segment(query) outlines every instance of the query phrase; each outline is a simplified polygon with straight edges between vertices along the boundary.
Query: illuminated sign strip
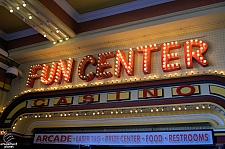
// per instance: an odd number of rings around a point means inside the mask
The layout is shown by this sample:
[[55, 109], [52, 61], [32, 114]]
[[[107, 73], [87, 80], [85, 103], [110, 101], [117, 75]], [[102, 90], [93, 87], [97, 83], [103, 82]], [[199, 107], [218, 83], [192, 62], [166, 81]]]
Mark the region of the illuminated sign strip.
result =
[[213, 145], [213, 136], [212, 131], [208, 130], [204, 131], [185, 131], [163, 132], [137, 132], [127, 133], [129, 132], [123, 133], [82, 133], [52, 134], [35, 134], [34, 141], [35, 144], [58, 144], [85, 145], [155, 145], [209, 145]]
[[[93, 103], [114, 102], [124, 101], [145, 100], [149, 99], [153, 100], [161, 98], [174, 98], [188, 96], [212, 95], [215, 96], [225, 97], [225, 95], [221, 92], [223, 92], [225, 88], [221, 86], [219, 91], [215, 90], [212, 86], [218, 86], [214, 84], [183, 84], [185, 85], [166, 87], [147, 87], [136, 90], [120, 91], [104, 93], [87, 94], [72, 96], [65, 96], [49, 98], [42, 98], [32, 99], [27, 101], [27, 108], [38, 107], [44, 107], [49, 106], [47, 107], [60, 106], [86, 104]], [[210, 93], [210, 89], [212, 90]]]

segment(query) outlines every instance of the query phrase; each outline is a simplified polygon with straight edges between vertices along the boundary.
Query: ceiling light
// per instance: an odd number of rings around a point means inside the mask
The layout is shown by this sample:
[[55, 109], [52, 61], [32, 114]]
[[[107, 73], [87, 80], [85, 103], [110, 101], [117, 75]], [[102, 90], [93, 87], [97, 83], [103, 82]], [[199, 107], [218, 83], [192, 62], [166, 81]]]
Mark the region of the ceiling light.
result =
[[23, 6], [24, 7], [26, 7], [26, 3], [24, 1]]
[[[69, 40], [69, 36], [62, 30], [60, 30], [58, 26], [55, 24], [49, 21], [45, 21], [47, 20], [44, 15], [38, 12], [34, 6], [27, 1], [23, 0], [20, 1], [22, 1], [20, 5], [16, 3], [14, 4], [10, 2], [7, 1], [9, 0], [4, 1], [0, 0], [2, 3], [0, 2], [10, 13], [14, 13], [14, 8], [16, 12], [22, 11], [21, 12], [22, 14], [18, 13], [14, 14], [16, 15], [20, 18], [26, 23], [31, 26], [38, 32], [40, 33], [54, 44], [61, 42], [63, 42], [63, 40]], [[35, 22], [31, 21], [35, 18]], [[26, 15], [23, 17], [22, 13]], [[34, 15], [37, 17], [33, 18], [33, 16]], [[46, 23], [44, 22], [47, 22], [47, 25], [45, 25]], [[32, 14], [34, 12], [36, 13]], [[28, 12], [33, 12], [31, 13]], [[16, 0], [18, 1], [20, 0]]]

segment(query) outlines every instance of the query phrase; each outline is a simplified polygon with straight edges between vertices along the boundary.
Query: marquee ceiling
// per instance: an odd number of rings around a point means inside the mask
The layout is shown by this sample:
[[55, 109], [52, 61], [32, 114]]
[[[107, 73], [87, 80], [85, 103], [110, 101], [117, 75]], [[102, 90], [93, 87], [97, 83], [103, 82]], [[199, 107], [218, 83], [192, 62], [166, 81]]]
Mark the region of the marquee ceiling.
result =
[[[184, 11], [188, 12], [191, 8], [195, 8], [198, 12], [199, 7], [208, 7], [208, 5], [221, 5], [222, 0], [210, 1], [212, 0], [197, 1], [194, 3], [189, 3], [186, 1], [162, 0], [121, 0], [117, 1], [113, 0], [87, 0], [83, 1], [77, 0], [15, 0], [0, 0], [0, 16], [2, 20], [0, 24], [0, 48], [9, 52], [10, 57], [20, 63], [24, 63], [33, 60], [38, 60], [37, 55], [44, 50], [49, 52], [58, 51], [59, 46], [66, 46], [68, 52], [72, 46], [75, 50], [78, 46], [80, 47], [89, 45], [95, 42], [86, 40], [80, 44], [78, 42], [80, 36], [88, 35], [96, 31], [100, 31], [115, 27], [126, 25], [130, 26], [134, 22], [142, 21], [147, 19], [152, 20], [146, 24], [141, 26], [137, 24], [129, 29], [131, 31], [138, 31], [133, 35], [140, 36], [153, 33], [159, 29], [161, 33], [165, 29], [170, 30], [187, 25], [187, 22], [174, 24], [166, 28], [161, 26], [169, 21], [164, 19], [166, 18], [161, 16], [177, 13], [179, 17], [179, 12]], [[208, 15], [202, 18], [203, 22], [195, 20], [189, 21], [189, 25], [198, 25], [206, 21], [210, 22], [214, 19], [221, 22], [221, 18], [225, 14], [216, 12], [214, 17]], [[131, 37], [131, 32], [122, 35], [120, 34], [114, 35], [110, 32], [110, 37], [105, 36], [104, 39], [97, 40], [103, 42], [108, 40]], [[187, 17], [188, 18], [204, 16], [200, 13], [199, 14]], [[148, 28], [159, 24], [158, 28], [150, 29]], [[118, 33], [124, 33], [124, 28], [123, 31], [118, 31]], [[169, 22], [176, 21], [172, 18]], [[180, 16], [179, 20], [186, 16]], [[31, 15], [33, 19], [29, 19]], [[157, 20], [162, 20], [164, 18], [161, 22]], [[50, 56], [52, 54], [46, 54]]]

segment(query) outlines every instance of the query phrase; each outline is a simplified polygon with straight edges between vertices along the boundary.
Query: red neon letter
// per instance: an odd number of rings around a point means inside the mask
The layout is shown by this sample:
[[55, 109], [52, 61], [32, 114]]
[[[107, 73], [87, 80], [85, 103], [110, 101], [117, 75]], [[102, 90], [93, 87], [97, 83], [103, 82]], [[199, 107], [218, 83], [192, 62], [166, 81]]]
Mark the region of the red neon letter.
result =
[[[43, 106], [45, 103], [45, 99], [41, 98], [37, 98], [39, 99], [34, 100], [34, 106], [39, 107]], [[42, 103], [41, 104], [37, 104], [38, 101], [42, 101]]]
[[42, 70], [43, 66], [40, 64], [36, 65], [32, 65], [30, 69], [30, 71], [28, 77], [27, 83], [26, 86], [32, 88], [33, 88], [34, 84], [34, 82], [35, 80], [40, 78], [41, 76], [38, 74], [37, 73], [38, 70]]
[[60, 63], [59, 63], [56, 75], [55, 82], [59, 84], [61, 84], [62, 77], [63, 77], [65, 82], [69, 83], [72, 82], [72, 75], [75, 61], [74, 63], [74, 59], [69, 58], [68, 63], [67, 65], [65, 60], [60, 60]]
[[[179, 86], [176, 90], [177, 94], [181, 96], [187, 96], [191, 95], [195, 92], [195, 88], [193, 86], [189, 85], [183, 85]], [[190, 89], [190, 92], [186, 93], [182, 93], [181, 90], [184, 88], [187, 87]]]
[[120, 92], [118, 92], [120, 91], [116, 92], [116, 100], [120, 100]]
[[[195, 39], [197, 40], [190, 40], [186, 42], [183, 42], [184, 47], [185, 59], [186, 68], [188, 69], [193, 68], [193, 64], [192, 59], [193, 58], [203, 67], [204, 67], [208, 66], [208, 62], [204, 56], [203, 58], [203, 54], [207, 51], [208, 46], [207, 43], [204, 42], [200, 40]], [[193, 52], [193, 47], [197, 47], [199, 49], [195, 52]]]
[[87, 82], [93, 80], [95, 76], [95, 73], [93, 72], [88, 73], [90, 74], [85, 75], [85, 72], [86, 68], [90, 63], [94, 66], [96, 66], [97, 62], [96, 64], [96, 60], [92, 55], [88, 55], [84, 57], [81, 61], [78, 68], [78, 74], [80, 78], [81, 79]]
[[56, 76], [56, 72], [58, 64], [54, 62], [52, 63], [52, 67], [50, 71], [50, 67], [46, 64], [43, 65], [43, 70], [41, 76], [41, 80], [42, 84], [49, 85], [53, 84]]
[[128, 58], [129, 56], [128, 61], [129, 61], [128, 63], [123, 52], [119, 50], [116, 53], [116, 59], [115, 72], [115, 76], [118, 78], [120, 78], [121, 68], [121, 63], [122, 65], [123, 66], [125, 71], [128, 75], [129, 76], [133, 76], [134, 74], [134, 50], [130, 48]]
[[65, 105], [68, 104], [66, 99], [65, 96], [62, 96], [58, 101], [56, 105], [65, 104]]
[[157, 98], [155, 97], [159, 97], [158, 96], [157, 88], [154, 88], [154, 93], [152, 93], [149, 89], [145, 88], [143, 90], [143, 98], [147, 98], [147, 93], [152, 97]]
[[165, 43], [161, 45], [162, 51], [161, 57], [162, 63], [162, 68], [164, 72], [168, 72], [181, 69], [180, 64], [176, 63], [177, 64], [171, 64], [169, 63], [170, 61], [179, 59], [178, 56], [178, 54], [176, 53], [169, 53], [170, 51], [171, 50], [180, 48], [180, 44], [177, 42], [173, 42], [169, 43], [165, 44], [167, 43]]
[[111, 52], [106, 53], [98, 54], [98, 60], [96, 70], [96, 76], [100, 81], [100, 79], [109, 78], [113, 76], [111, 72], [105, 72], [104, 70], [108, 68], [112, 68], [112, 65], [110, 63], [106, 62], [106, 59], [111, 58], [115, 57], [113, 56], [115, 55]]
[[142, 68], [144, 74], [150, 74], [151, 72], [151, 54], [152, 52], [156, 52], [160, 50], [158, 48], [155, 43], [153, 46], [151, 45], [143, 47], [141, 45], [140, 49], [138, 46], [137, 49], [138, 53], [143, 53], [143, 57]]
[[87, 94], [83, 96], [83, 100], [84, 98], [83, 103], [92, 103], [94, 101], [94, 97], [93, 99], [94, 95], [92, 94]]

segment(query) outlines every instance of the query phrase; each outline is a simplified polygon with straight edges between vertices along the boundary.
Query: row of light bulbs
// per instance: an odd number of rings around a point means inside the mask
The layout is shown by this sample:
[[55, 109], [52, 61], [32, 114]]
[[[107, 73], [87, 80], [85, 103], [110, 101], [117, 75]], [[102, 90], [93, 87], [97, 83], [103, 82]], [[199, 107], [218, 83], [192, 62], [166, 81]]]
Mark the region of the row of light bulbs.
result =
[[[108, 80], [107, 82], [103, 82], [87, 83], [73, 85], [69, 85], [58, 87], [42, 88], [32, 90], [28, 90], [21, 92], [21, 95], [26, 93], [33, 92], [43, 91], [56, 90], [64, 89], [75, 88], [91, 86], [103, 85], [106, 84], [121, 83], [141, 81], [143, 81], [151, 79], [159, 79], [165, 77], [163, 78], [172, 77], [177, 77], [179, 76], [178, 73], [174, 73], [174, 75], [172, 75], [171, 73], [167, 76], [168, 75], [160, 76], [154, 75], [152, 76], [140, 78], [135, 78], [137, 77], [121, 80], [117, 80], [119, 79], [113, 80]], [[194, 75], [194, 71], [190, 71], [190, 73], [186, 72], [185, 71], [184, 75]], [[214, 72], [217, 75], [224, 75], [224, 73], [222, 70], [219, 74], [216, 69]], [[212, 73], [210, 69], [209, 71], [208, 69], [208, 74]], [[207, 74], [207, 72], [204, 71], [203, 74]], [[196, 74], [196, 75], [200, 75], [198, 71]], [[15, 96], [15, 98], [19, 97], [19, 95], [17, 96]], [[182, 72], [180, 75], [181, 76], [183, 76]]]
[[203, 109], [202, 110], [210, 109], [215, 108], [213, 109], [220, 108], [215, 105], [211, 104], [189, 104], [187, 105], [168, 106], [144, 107], [146, 108], [127, 108], [121, 109], [103, 110], [99, 110], [75, 112], [54, 113], [39, 114], [35, 114], [25, 115], [20, 117], [15, 121], [13, 126], [12, 129], [15, 129], [18, 122], [28, 118], [43, 118], [62, 117], [68, 117], [73, 116], [74, 117], [83, 116], [89, 116], [104, 115], [108, 115], [127, 114], [148, 113], [158, 112], [175, 111], [197, 110]]
[[29, 25], [49, 40], [54, 44], [58, 43], [59, 42], [63, 42], [63, 40], [69, 40], [69, 36], [56, 25], [49, 21], [49, 19], [47, 18], [42, 14], [36, 10], [34, 6], [27, 1], [21, 0], [23, 1], [17, 1], [3, 0], [5, 1], [0, 1], [0, 4], [10, 11], [10, 13], [13, 13]]
[[7, 132], [11, 132], [11, 130], [9, 129], [5, 130], [1, 130], [0, 132], [0, 135], [3, 135], [9, 133]]
[[[121, 83], [130, 83], [140, 81], [144, 81], [152, 79], [163, 79], [163, 77], [166, 78], [179, 77], [177, 73], [174, 73], [174, 75], [170, 74], [167, 76], [168, 75], [160, 76], [158, 77], [157, 75], [149, 76], [150, 77], [136, 78], [137, 77], [121, 80], [113, 80], [105, 82], [98, 82], [87, 84], [87, 83], [72, 85], [67, 85], [58, 87], [42, 88], [35, 89], [31, 90], [32, 89], [21, 92], [21, 94], [14, 96], [14, 100], [24, 94], [30, 93], [33, 92], [41, 92], [48, 91], [59, 90], [66, 89], [79, 88], [97, 86], [103, 85], [107, 85]], [[181, 72], [180, 76], [182, 76], [195, 75], [194, 72], [195, 71], [190, 71], [189, 73], [187, 72], [184, 73], [184, 75]], [[198, 72], [195, 74], [198, 75], [207, 74], [211, 74], [214, 73], [210, 70], [208, 70], [208, 72], [205, 71], [201, 74]], [[218, 72], [216, 69], [214, 72], [215, 75], [224, 75], [224, 72], [222, 71]], [[4, 109], [8, 106], [3, 106], [2, 112]], [[9, 103], [11, 102], [10, 100]]]

